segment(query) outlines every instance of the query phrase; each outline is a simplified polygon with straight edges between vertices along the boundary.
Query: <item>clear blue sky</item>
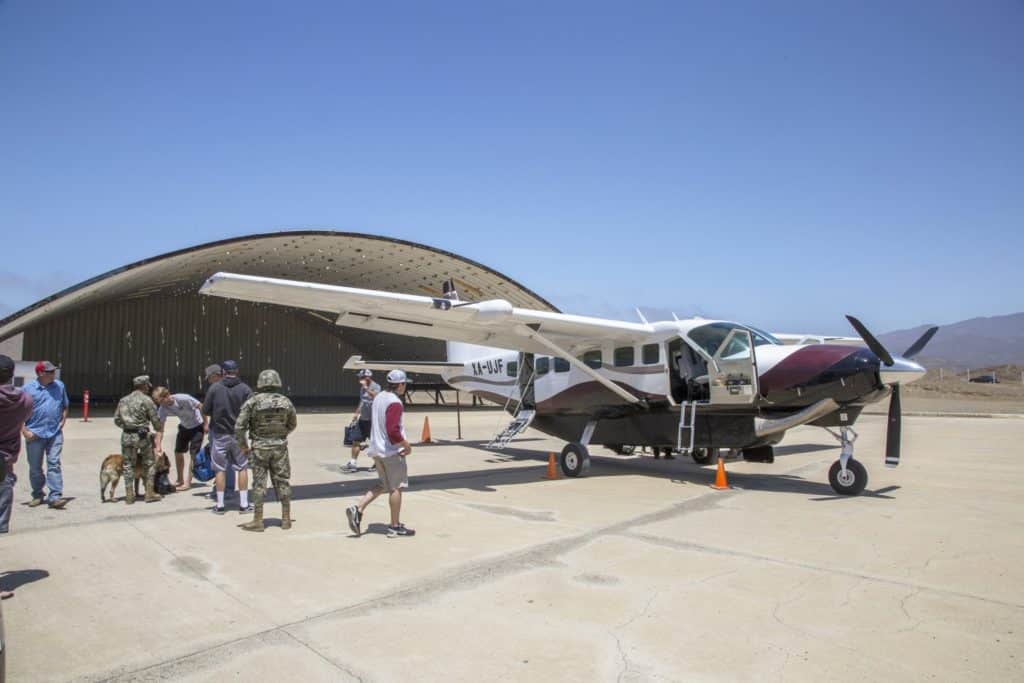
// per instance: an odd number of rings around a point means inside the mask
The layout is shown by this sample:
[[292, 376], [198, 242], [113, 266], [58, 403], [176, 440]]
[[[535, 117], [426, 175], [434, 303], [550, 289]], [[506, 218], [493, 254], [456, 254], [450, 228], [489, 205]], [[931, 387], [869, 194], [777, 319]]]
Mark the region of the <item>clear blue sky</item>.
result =
[[779, 331], [850, 332], [841, 314], [852, 311], [878, 331], [1024, 310], [1020, 265], [1024, 236], [1024, 4], [1018, 1], [605, 3], [501, 2], [63, 2], [0, 0], [0, 228], [9, 252], [2, 267], [1, 316], [68, 285], [134, 260], [211, 240], [278, 229], [331, 228], [394, 236], [461, 253], [518, 279], [569, 312], [620, 315], [634, 307], [729, 317]]

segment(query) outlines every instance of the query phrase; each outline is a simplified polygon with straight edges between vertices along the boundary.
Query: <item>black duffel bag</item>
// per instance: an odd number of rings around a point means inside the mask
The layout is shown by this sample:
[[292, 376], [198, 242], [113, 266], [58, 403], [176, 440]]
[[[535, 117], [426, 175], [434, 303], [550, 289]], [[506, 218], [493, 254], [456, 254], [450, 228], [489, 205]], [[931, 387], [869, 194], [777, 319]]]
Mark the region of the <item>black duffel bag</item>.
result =
[[358, 422], [353, 422], [345, 428], [343, 445], [350, 446], [354, 444], [361, 443], [366, 437], [361, 430]]

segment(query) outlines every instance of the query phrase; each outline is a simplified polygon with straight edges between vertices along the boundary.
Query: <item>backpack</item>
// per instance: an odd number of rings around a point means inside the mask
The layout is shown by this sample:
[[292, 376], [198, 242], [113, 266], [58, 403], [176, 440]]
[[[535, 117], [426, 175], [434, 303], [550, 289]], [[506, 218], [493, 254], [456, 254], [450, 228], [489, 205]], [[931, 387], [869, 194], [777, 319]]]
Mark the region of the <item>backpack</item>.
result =
[[209, 444], [206, 444], [197, 452], [193, 460], [192, 469], [193, 478], [201, 482], [208, 482], [214, 477], [215, 473], [213, 467], [212, 460], [209, 454]]

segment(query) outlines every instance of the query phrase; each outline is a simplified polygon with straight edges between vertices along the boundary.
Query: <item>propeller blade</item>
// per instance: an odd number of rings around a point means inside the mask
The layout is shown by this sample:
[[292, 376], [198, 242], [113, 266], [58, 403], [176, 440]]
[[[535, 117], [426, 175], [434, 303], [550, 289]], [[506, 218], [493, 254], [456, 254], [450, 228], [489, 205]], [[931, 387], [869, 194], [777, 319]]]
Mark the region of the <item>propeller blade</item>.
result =
[[889, 408], [886, 443], [885, 463], [887, 467], [895, 467], [899, 466], [901, 447], [901, 422], [902, 418], [900, 394], [900, 385], [896, 384], [892, 386]]
[[903, 353], [903, 357], [909, 359], [918, 354], [927, 345], [939, 328], [934, 326], [929, 329]]
[[871, 351], [882, 360], [885, 365], [890, 367], [894, 365], [894, 359], [881, 343], [875, 338], [859, 320], [853, 316], [847, 315], [846, 318], [865, 342]]

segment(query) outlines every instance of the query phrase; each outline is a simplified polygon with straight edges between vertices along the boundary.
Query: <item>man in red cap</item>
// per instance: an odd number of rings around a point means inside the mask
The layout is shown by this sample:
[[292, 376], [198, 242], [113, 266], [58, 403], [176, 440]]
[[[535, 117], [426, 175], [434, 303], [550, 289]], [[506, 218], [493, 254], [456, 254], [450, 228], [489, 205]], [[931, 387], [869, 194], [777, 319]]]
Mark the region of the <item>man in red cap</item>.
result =
[[[53, 509], [62, 509], [68, 500], [62, 497], [62, 483], [61, 456], [63, 441], [63, 428], [66, 422], [69, 402], [64, 384], [55, 378], [57, 369], [50, 361], [40, 361], [35, 368], [37, 379], [25, 385], [24, 390], [33, 400], [33, 409], [22, 430], [25, 439], [32, 498], [28, 506], [35, 507], [45, 502]], [[44, 484], [49, 491], [44, 499]], [[45, 472], [43, 465], [45, 459]]]

